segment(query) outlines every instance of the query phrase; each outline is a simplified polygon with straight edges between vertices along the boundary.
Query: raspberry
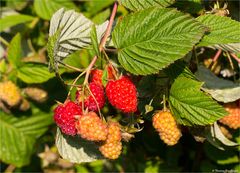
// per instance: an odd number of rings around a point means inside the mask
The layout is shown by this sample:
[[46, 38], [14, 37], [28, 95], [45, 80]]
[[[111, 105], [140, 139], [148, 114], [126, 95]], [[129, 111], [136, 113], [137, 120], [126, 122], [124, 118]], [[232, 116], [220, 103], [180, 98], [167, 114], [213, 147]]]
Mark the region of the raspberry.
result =
[[[102, 82], [103, 70], [97, 69], [93, 70], [91, 72], [91, 82], [94, 82], [99, 85], [103, 86]], [[109, 66], [107, 67], [108, 71], [108, 80], [114, 79], [113, 73], [113, 69]]]
[[48, 95], [46, 91], [40, 88], [36, 87], [28, 87], [24, 89], [24, 94], [25, 94], [31, 99], [37, 102], [41, 103], [47, 100]]
[[72, 136], [76, 135], [77, 131], [75, 127], [75, 121], [76, 123], [75, 116], [81, 116], [82, 114], [82, 110], [80, 106], [75, 103], [71, 101], [68, 101], [68, 102], [62, 105], [59, 105], [55, 108], [54, 113], [54, 119], [57, 125], [61, 128], [62, 132], [68, 135], [72, 135]]
[[228, 110], [229, 114], [229, 115], [226, 116], [219, 120], [221, 123], [226, 125], [230, 127], [231, 128], [236, 129], [240, 128], [240, 108], [237, 104], [233, 103], [227, 103], [229, 104], [225, 104], [224, 106], [227, 112]]
[[176, 121], [172, 115], [169, 111], [158, 111], [153, 117], [153, 126], [159, 133], [160, 137], [166, 144], [172, 146], [170, 145], [174, 145], [177, 143], [181, 136], [182, 135], [180, 129], [177, 124]]
[[91, 72], [91, 82], [95, 82], [97, 84], [102, 86], [102, 80], [103, 70], [97, 69], [93, 70]]
[[90, 112], [85, 115], [81, 116], [77, 122], [76, 121], [76, 126], [78, 133], [83, 138], [92, 141], [101, 141], [106, 140], [107, 136], [107, 126], [99, 117], [95, 112]]
[[109, 159], [117, 159], [121, 153], [122, 148], [121, 137], [121, 133], [119, 124], [114, 122], [112, 122], [108, 124], [108, 134], [107, 139], [99, 148], [100, 152], [104, 155], [103, 156]]
[[128, 113], [135, 112], [137, 109], [137, 91], [135, 85], [131, 82], [129, 78], [125, 76], [124, 76], [119, 79], [115, 81], [109, 81], [106, 87], [106, 94], [110, 103], [115, 107], [120, 110], [126, 113]]
[[82, 104], [82, 99], [84, 99], [84, 107], [89, 109], [91, 111], [97, 111], [99, 106], [99, 110], [100, 109], [104, 106], [105, 102], [105, 98], [104, 91], [103, 87], [93, 82], [92, 81], [89, 85], [89, 86], [91, 93], [90, 92], [86, 93], [87, 97], [85, 98], [83, 98], [80, 91], [77, 91], [76, 96], [76, 98], [80, 105]]
[[6, 82], [1, 82], [0, 85], [0, 99], [6, 103], [7, 103], [8, 106], [12, 107], [16, 106], [20, 103], [22, 98], [21, 97], [19, 88], [11, 81], [4, 81]]

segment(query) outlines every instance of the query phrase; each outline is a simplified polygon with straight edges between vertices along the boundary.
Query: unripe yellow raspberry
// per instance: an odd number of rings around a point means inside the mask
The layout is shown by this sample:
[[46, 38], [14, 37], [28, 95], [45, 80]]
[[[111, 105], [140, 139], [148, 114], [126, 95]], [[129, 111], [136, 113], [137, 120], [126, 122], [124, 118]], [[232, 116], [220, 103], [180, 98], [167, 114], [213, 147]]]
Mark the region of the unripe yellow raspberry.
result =
[[104, 141], [107, 139], [108, 131], [107, 126], [99, 117], [95, 112], [90, 112], [86, 114], [81, 116], [80, 117], [76, 123], [76, 128], [78, 132], [78, 134], [83, 138], [92, 141]]
[[41, 103], [47, 100], [48, 96], [47, 92], [44, 90], [38, 87], [28, 87], [24, 89], [24, 94], [25, 94], [31, 99], [37, 102]]
[[0, 85], [0, 100], [1, 100], [11, 107], [13, 107], [19, 104], [21, 100], [21, 97], [19, 88], [11, 81], [4, 81], [6, 82], [1, 82]]
[[152, 120], [153, 124], [153, 126], [159, 133], [160, 137], [166, 144], [171, 146], [177, 144], [178, 141], [182, 135], [180, 128], [178, 126], [176, 121], [172, 115], [169, 111], [158, 111], [160, 112], [155, 113]]
[[108, 134], [107, 139], [99, 148], [100, 152], [104, 155], [103, 156], [109, 159], [117, 159], [120, 155], [122, 150], [121, 135], [120, 126], [119, 124], [114, 122], [110, 122], [108, 125]]
[[240, 128], [240, 106], [235, 103], [227, 103], [229, 104], [225, 104], [224, 107], [229, 113], [228, 115], [219, 120], [221, 123], [226, 125], [231, 128], [236, 129]]

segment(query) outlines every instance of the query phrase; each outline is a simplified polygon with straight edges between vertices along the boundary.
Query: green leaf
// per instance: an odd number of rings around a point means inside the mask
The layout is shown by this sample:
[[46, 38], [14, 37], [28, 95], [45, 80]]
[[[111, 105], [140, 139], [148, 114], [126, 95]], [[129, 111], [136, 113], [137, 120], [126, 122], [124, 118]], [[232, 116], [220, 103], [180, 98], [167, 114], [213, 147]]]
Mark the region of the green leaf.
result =
[[78, 9], [75, 5], [71, 0], [38, 0], [34, 1], [34, 8], [38, 16], [46, 20], [49, 20], [54, 13], [61, 8], [63, 8], [63, 7], [67, 9], [73, 9], [77, 10]]
[[26, 83], [40, 83], [48, 81], [49, 79], [54, 77], [55, 76], [54, 73], [50, 73], [48, 70], [48, 69], [47, 65], [39, 63], [27, 63], [23, 65], [17, 70], [17, 77]]
[[178, 122], [179, 123], [185, 125], [191, 126], [196, 125], [205, 125], [214, 123], [214, 122], [222, 117], [228, 113], [219, 105], [208, 96], [203, 93], [200, 89], [202, 85], [202, 83], [185, 77], [178, 77], [174, 82], [171, 87], [170, 92], [170, 107], [172, 111]]
[[108, 19], [111, 13], [111, 12], [110, 8], [107, 8], [107, 9], [95, 15], [92, 19], [93, 22], [97, 24], [101, 24], [102, 23]]
[[[91, 43], [91, 38], [90, 34], [92, 25], [95, 25], [91, 21], [81, 14], [70, 10], [65, 12], [63, 8], [55, 13], [52, 17], [50, 23], [49, 35], [49, 39], [47, 48], [49, 55], [51, 67], [56, 71], [58, 70], [58, 63], [60, 62], [70, 54], [78, 50], [89, 47]], [[99, 42], [105, 32], [108, 22], [107, 21], [101, 25], [96, 26], [98, 42]]]
[[17, 33], [13, 39], [12, 39], [8, 48], [8, 60], [11, 65], [15, 68], [19, 67], [19, 66], [21, 63], [22, 54], [21, 41], [21, 36], [18, 32], [18, 35]]
[[[231, 18], [223, 16], [219, 16], [210, 14], [206, 15], [204, 15], [197, 18], [198, 22], [199, 21], [208, 27], [209, 27], [210, 31], [205, 35], [201, 41], [198, 46], [210, 46], [218, 48], [221, 47], [230, 47], [233, 43], [233, 45], [237, 43], [239, 46], [240, 40], [240, 29], [239, 31], [240, 26], [240, 22], [231, 19]], [[240, 47], [238, 47], [236, 51], [240, 52]], [[236, 48], [232, 48], [233, 52]]]
[[129, 15], [122, 19], [115, 28], [113, 32], [113, 40], [114, 44], [118, 49], [118, 59], [122, 66], [128, 71], [134, 74], [146, 75], [148, 74], [155, 73], [181, 58], [191, 50], [194, 44], [196, 44], [204, 33], [204, 29], [201, 24], [193, 19], [188, 15], [186, 15], [173, 9], [150, 8], [146, 10], [140, 11]]
[[12, 115], [7, 115], [0, 111], [0, 134], [1, 138], [0, 143], [0, 158], [3, 162], [7, 163], [12, 164], [19, 167], [29, 164], [32, 152], [33, 152], [35, 140], [44, 133], [48, 128], [48, 127], [52, 122], [52, 117], [48, 114], [43, 114], [43, 113], [35, 115], [31, 117], [23, 118], [17, 118]]
[[93, 49], [94, 50], [96, 55], [99, 57], [100, 57], [99, 42], [98, 43], [97, 33], [95, 25], [92, 25], [91, 36], [91, 38]]
[[86, 6], [86, 10], [88, 14], [89, 12], [89, 16], [91, 16], [99, 14], [101, 10], [102, 10], [106, 8], [112, 4], [113, 4], [114, 0], [92, 0], [94, 1], [89, 1], [85, 4]]
[[26, 7], [28, 3], [28, 1], [24, 1], [14, 0], [6, 0], [6, 6], [12, 8], [10, 9], [15, 9], [19, 11]]
[[203, 66], [199, 66], [198, 69], [198, 70], [195, 74], [199, 80], [204, 82], [204, 84], [202, 88], [205, 92], [209, 93], [215, 100], [226, 103], [231, 102], [233, 102], [239, 99], [240, 99], [240, 84], [238, 83], [234, 83], [231, 81], [219, 78], [213, 73], [208, 69]]
[[174, 0], [133, 0], [135, 1], [131, 0], [118, 0], [120, 4], [133, 11], [136, 11], [146, 9], [152, 7], [160, 7], [162, 8], [167, 7], [171, 5], [176, 1]]
[[68, 135], [62, 134], [60, 130], [58, 129], [57, 128], [56, 141], [56, 145], [58, 149], [59, 154], [61, 155], [63, 159], [69, 160], [71, 162], [76, 163], [91, 162], [99, 159], [103, 159], [98, 149], [97, 148], [96, 144], [93, 143], [89, 141], [87, 141], [83, 139], [78, 136], [74, 136], [74, 137]]
[[6, 29], [8, 28], [16, 25], [19, 24], [32, 21], [35, 18], [32, 16], [20, 14], [16, 15], [14, 15], [6, 16], [1, 19], [0, 20], [0, 32], [1, 32]]

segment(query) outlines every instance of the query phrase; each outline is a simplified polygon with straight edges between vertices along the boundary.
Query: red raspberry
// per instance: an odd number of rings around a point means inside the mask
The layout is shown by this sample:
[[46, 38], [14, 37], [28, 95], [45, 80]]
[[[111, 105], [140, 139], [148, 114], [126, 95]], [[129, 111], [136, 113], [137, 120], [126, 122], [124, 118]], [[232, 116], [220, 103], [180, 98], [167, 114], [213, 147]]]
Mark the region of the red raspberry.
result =
[[110, 122], [108, 125], [108, 134], [107, 139], [99, 148], [99, 150], [104, 156], [105, 157], [109, 159], [117, 159], [121, 153], [122, 148], [121, 137], [120, 125], [119, 124], [114, 122]]
[[[91, 82], [95, 82], [97, 84], [103, 86], [102, 82], [103, 70], [97, 69], [95, 69], [91, 71]], [[114, 79], [113, 72], [113, 68], [112, 70], [111, 66], [109, 66], [107, 67], [108, 71], [108, 80]]]
[[82, 98], [81, 92], [77, 91], [76, 96], [76, 98], [80, 105], [82, 104], [82, 99], [84, 99], [84, 107], [89, 109], [91, 111], [97, 111], [99, 106], [99, 110], [100, 109], [104, 106], [105, 102], [105, 98], [104, 91], [103, 87], [93, 82], [92, 81], [89, 85], [89, 86], [91, 93], [89, 92], [85, 94], [88, 95], [84, 98]]
[[55, 108], [54, 113], [54, 120], [58, 126], [59, 126], [63, 133], [67, 134], [68, 135], [72, 135], [72, 136], [76, 135], [77, 131], [75, 127], [75, 116], [78, 115], [78, 116], [82, 115], [82, 110], [80, 106], [75, 103], [71, 101], [68, 101], [68, 102], [62, 105], [59, 105]]
[[225, 104], [224, 107], [229, 113], [230, 114], [226, 116], [219, 120], [221, 123], [226, 125], [230, 127], [231, 128], [236, 129], [240, 128], [240, 109], [239, 105], [238, 105], [235, 103], [227, 103], [229, 104]]
[[83, 138], [92, 141], [101, 141], [106, 140], [108, 132], [107, 130], [107, 126], [99, 117], [95, 112], [90, 112], [85, 115], [81, 116], [77, 122], [76, 121], [76, 126], [78, 133]]
[[166, 144], [171, 146], [176, 144], [182, 135], [180, 128], [178, 126], [176, 121], [172, 115], [169, 111], [160, 111], [156, 113], [155, 113], [152, 120], [153, 126], [159, 133], [160, 137]]
[[124, 76], [121, 77], [121, 78], [115, 81], [109, 81], [106, 87], [106, 94], [110, 103], [115, 107], [124, 112], [127, 113], [135, 112], [137, 109], [137, 90], [135, 86], [128, 77]]
[[93, 70], [91, 72], [91, 82], [95, 82], [97, 84], [102, 86], [102, 80], [103, 70], [97, 69]]

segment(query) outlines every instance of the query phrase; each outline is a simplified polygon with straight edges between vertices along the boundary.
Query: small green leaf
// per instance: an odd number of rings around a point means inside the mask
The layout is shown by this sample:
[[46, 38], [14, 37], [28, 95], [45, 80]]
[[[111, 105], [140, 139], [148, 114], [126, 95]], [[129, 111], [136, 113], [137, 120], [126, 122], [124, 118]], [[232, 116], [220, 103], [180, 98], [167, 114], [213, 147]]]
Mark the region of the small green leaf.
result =
[[27, 63], [23, 65], [17, 70], [17, 77], [23, 81], [27, 83], [40, 83], [48, 81], [49, 79], [54, 77], [55, 75], [54, 73], [50, 73], [48, 70], [48, 69], [47, 65], [39, 63]]
[[146, 9], [152, 7], [160, 7], [162, 8], [167, 7], [171, 5], [176, 1], [174, 0], [118, 0], [120, 4], [133, 11], [136, 11]]
[[37, 0], [35, 1], [34, 2], [34, 8], [37, 14], [37, 15], [46, 20], [49, 20], [54, 13], [55, 12], [61, 8], [72, 9], [78, 10], [78, 9], [75, 5], [71, 0]]
[[21, 63], [22, 53], [21, 40], [21, 36], [18, 32], [18, 35], [17, 33], [13, 39], [12, 39], [8, 48], [8, 59], [10, 64], [15, 68], [19, 67]]
[[62, 134], [60, 130], [58, 129], [57, 128], [56, 141], [56, 145], [60, 154], [61, 155], [63, 159], [69, 160], [71, 162], [76, 163], [91, 162], [99, 159], [103, 159], [98, 149], [97, 150], [97, 145], [89, 141], [87, 141], [83, 139], [78, 136], [74, 136], [74, 137], [68, 135]]
[[23, 118], [17, 118], [12, 115], [8, 115], [0, 111], [0, 135], [3, 140], [0, 140], [0, 158], [3, 162], [7, 163], [12, 164], [19, 167], [29, 164], [34, 147], [35, 141], [38, 137], [42, 135], [48, 128], [48, 127], [52, 122], [52, 116], [42, 113], [35, 115], [31, 117]]
[[[198, 46], [210, 46], [218, 48], [220, 47], [224, 48], [225, 47], [231, 47], [231, 44], [239, 44], [240, 42], [240, 22], [231, 19], [231, 18], [223, 16], [219, 16], [210, 14], [206, 15], [203, 15], [197, 18], [198, 21], [201, 22], [205, 25], [210, 29], [209, 33], [206, 34], [201, 41]], [[236, 49], [237, 52], [240, 52], [240, 47], [236, 48], [231, 48], [234, 50]]]
[[32, 16], [20, 14], [16, 15], [12, 15], [4, 17], [1, 19], [0, 20], [0, 32], [4, 31], [3, 30], [16, 25], [19, 24], [29, 22], [33, 20], [35, 18]]
[[218, 104], [214, 101], [208, 96], [203, 93], [200, 89], [202, 85], [202, 83], [185, 77], [178, 77], [174, 82], [171, 87], [170, 92], [170, 107], [177, 121], [181, 124], [190, 126], [197, 125], [205, 125], [212, 124], [217, 120], [224, 116], [225, 115], [227, 115], [227, 112]]
[[108, 82], [108, 68], [105, 68], [103, 72], [102, 79], [102, 83], [105, 88]]
[[99, 43], [98, 42], [97, 33], [95, 25], [92, 25], [91, 34], [91, 38], [93, 49], [94, 50], [96, 55], [99, 57], [100, 57]]
[[145, 75], [155, 73], [181, 58], [191, 50], [193, 46], [200, 40], [204, 32], [204, 27], [188, 15], [186, 15], [174, 9], [167, 9], [155, 7], [137, 12], [126, 16], [118, 23], [113, 32], [113, 40], [114, 44], [118, 49], [118, 59], [122, 66], [128, 71], [134, 74]]

